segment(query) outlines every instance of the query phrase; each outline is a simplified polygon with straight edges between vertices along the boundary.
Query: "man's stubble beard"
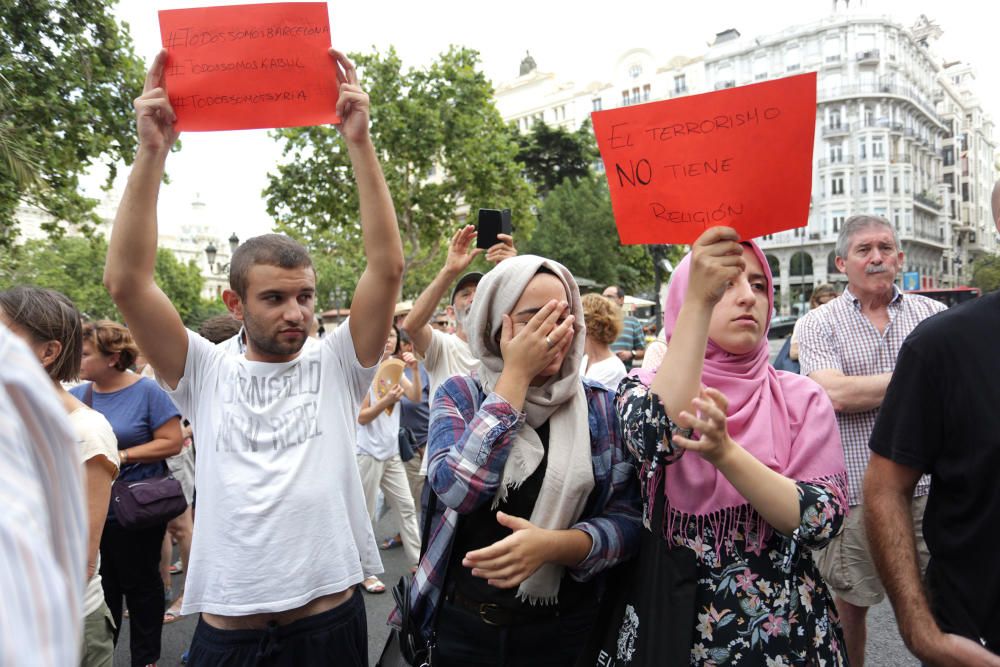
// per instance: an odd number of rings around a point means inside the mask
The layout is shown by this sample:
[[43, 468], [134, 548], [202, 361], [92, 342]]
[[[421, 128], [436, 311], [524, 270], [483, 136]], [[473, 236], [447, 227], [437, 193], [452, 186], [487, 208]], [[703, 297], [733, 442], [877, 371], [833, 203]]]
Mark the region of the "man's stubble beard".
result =
[[[304, 333], [298, 341], [290, 342], [282, 342], [275, 336], [264, 336], [257, 328], [256, 319], [244, 308], [244, 326], [248, 341], [252, 343], [254, 349], [259, 352], [270, 355], [283, 356], [294, 354], [300, 351], [304, 345], [306, 337]], [[304, 332], [308, 327], [303, 327]]]

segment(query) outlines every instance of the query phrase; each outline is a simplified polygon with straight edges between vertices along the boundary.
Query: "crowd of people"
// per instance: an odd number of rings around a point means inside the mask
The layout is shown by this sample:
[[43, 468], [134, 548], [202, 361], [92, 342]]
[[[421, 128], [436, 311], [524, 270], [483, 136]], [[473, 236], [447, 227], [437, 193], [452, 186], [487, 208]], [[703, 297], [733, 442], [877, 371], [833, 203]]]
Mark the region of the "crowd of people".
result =
[[[907, 648], [928, 665], [1000, 665], [1000, 577], [989, 563], [1000, 513], [1000, 488], [990, 478], [1000, 461], [1000, 359], [988, 339], [1000, 293], [952, 310], [895, 286], [904, 258], [892, 223], [873, 215], [854, 215], [840, 229], [835, 262], [848, 281], [842, 294], [821, 288], [793, 334], [799, 374], [774, 369], [766, 335], [775, 310], [775, 280], [760, 247], [728, 227], [707, 228], [673, 272], [664, 302], [662, 328], [648, 346], [640, 324], [624, 311], [621, 287], [583, 296], [571, 272], [553, 259], [519, 254], [509, 234], [487, 250], [476, 248], [474, 226], [455, 231], [443, 266], [405, 314], [395, 311], [405, 263], [393, 203], [369, 135], [370, 104], [347, 57], [331, 49], [338, 73], [340, 133], [356, 179], [366, 267], [356, 286], [347, 321], [316, 336], [316, 275], [306, 249], [285, 235], [250, 238], [233, 253], [225, 314], [190, 332], [154, 279], [159, 184], [178, 133], [163, 80], [166, 52], [157, 55], [136, 105], [138, 149], [110, 239], [104, 281], [125, 322], [86, 321], [66, 296], [37, 286], [0, 292], [0, 496], [0, 587], [7, 606], [0, 624], [0, 665], [109, 665], [127, 612], [132, 666], [156, 664], [163, 624], [198, 613], [188, 665], [367, 665], [369, 650], [364, 595], [385, 593], [379, 549], [402, 547], [409, 572], [390, 622], [435, 666], [632, 664], [624, 625], [617, 653], [585, 663], [590, 638], [606, 632], [609, 576], [628, 569], [650, 541], [689, 558], [694, 573], [693, 605], [668, 608], [672, 629], [691, 665], [864, 665], [867, 609], [889, 595]], [[391, 512], [395, 533], [380, 543], [373, 532], [381, 503]], [[169, 591], [171, 569], [187, 573], [184, 592]], [[1000, 231], [1000, 183], [992, 201]], [[490, 269], [468, 271], [480, 254]], [[650, 632], [636, 621], [628, 632]]]

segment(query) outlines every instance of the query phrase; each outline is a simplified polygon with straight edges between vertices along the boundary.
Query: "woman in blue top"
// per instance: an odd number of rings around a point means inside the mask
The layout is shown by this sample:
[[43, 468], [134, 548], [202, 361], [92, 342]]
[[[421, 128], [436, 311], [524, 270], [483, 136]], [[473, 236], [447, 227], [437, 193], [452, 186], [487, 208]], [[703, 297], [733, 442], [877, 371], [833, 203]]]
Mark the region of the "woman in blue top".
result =
[[[165, 459], [180, 452], [182, 441], [179, 411], [154, 381], [128, 371], [139, 352], [127, 328], [114, 322], [102, 320], [85, 325], [80, 376], [85, 382], [70, 392], [106, 417], [117, 437], [120, 462], [119, 480], [134, 481], [167, 474]], [[159, 660], [164, 600], [164, 588], [159, 572], [160, 549], [166, 529], [166, 523], [147, 528], [127, 530], [120, 526], [110, 510], [101, 541], [101, 574], [106, 602], [119, 630], [121, 626], [123, 595], [129, 609], [131, 664], [137, 666], [152, 664]]]
[[635, 553], [639, 540], [640, 514], [637, 473], [621, 441], [612, 391], [579, 376], [584, 343], [582, 308], [578, 289], [570, 272], [556, 262], [531, 255], [504, 260], [480, 281], [467, 323], [470, 349], [480, 362], [474, 375], [450, 377], [437, 391], [431, 407], [427, 482], [445, 509], [435, 517], [427, 550], [413, 582], [411, 612], [427, 638], [435, 633], [434, 665], [572, 665], [584, 644], [596, 612], [598, 596], [594, 575]]

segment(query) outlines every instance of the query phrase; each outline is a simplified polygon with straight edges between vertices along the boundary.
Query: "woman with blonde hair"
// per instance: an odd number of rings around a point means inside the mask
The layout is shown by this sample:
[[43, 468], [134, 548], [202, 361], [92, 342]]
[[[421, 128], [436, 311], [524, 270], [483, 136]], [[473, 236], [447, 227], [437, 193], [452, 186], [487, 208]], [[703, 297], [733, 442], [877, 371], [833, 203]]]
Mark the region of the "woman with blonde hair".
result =
[[[168, 474], [165, 459], [181, 452], [182, 438], [179, 412], [163, 390], [151, 379], [142, 377], [128, 370], [134, 363], [138, 350], [128, 329], [113, 321], [102, 320], [84, 325], [80, 377], [90, 381], [73, 388], [71, 394], [104, 415], [110, 423], [116, 436], [121, 467], [120, 480], [135, 482]], [[109, 509], [101, 541], [101, 573], [106, 601], [116, 625], [115, 640], [116, 644], [121, 624], [124, 597], [129, 609], [131, 664], [135, 667], [156, 663], [160, 656], [160, 638], [163, 621], [164, 589], [159, 570], [161, 547], [166, 529], [166, 522], [145, 528], [125, 529]]]
[[592, 292], [581, 297], [586, 328], [586, 335], [584, 347], [585, 353], [581, 366], [581, 374], [585, 377], [601, 383], [612, 391], [616, 390], [617, 386], [627, 373], [624, 363], [611, 349], [610, 345], [617, 339], [623, 328], [623, 315], [621, 309], [607, 298]]

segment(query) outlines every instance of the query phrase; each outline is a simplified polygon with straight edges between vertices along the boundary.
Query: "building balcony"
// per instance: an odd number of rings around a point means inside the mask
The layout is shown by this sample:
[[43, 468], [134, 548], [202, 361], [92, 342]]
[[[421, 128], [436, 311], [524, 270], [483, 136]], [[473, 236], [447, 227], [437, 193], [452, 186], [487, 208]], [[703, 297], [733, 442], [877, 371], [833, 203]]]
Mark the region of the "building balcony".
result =
[[911, 156], [904, 154], [891, 154], [889, 157], [889, 162], [892, 164], [912, 164], [912, 160]]
[[935, 213], [939, 213], [943, 207], [941, 202], [932, 198], [925, 193], [914, 193], [913, 198], [915, 204], [921, 206], [925, 209]]
[[886, 84], [878, 84], [870, 83], [822, 89], [818, 91], [817, 102], [823, 102], [860, 97], [874, 96], [879, 97], [892, 96], [903, 100], [913, 105], [934, 122], [943, 126], [945, 123], [937, 113], [934, 106], [925, 99], [925, 94], [915, 88]]
[[824, 66], [831, 67], [838, 67], [844, 64], [842, 58], [841, 54], [835, 54], [833, 55], [829, 55], [824, 58]]
[[844, 123], [834, 126], [824, 126], [822, 129], [822, 136], [824, 137], [845, 136], [850, 134], [850, 123]]
[[846, 156], [835, 158], [822, 158], [818, 160], [818, 166], [821, 167], [834, 166], [832, 167], [852, 165], [854, 161], [854, 156]]
[[856, 53], [855, 59], [858, 65], [877, 65], [880, 60], [880, 53], [878, 49], [872, 49]]

